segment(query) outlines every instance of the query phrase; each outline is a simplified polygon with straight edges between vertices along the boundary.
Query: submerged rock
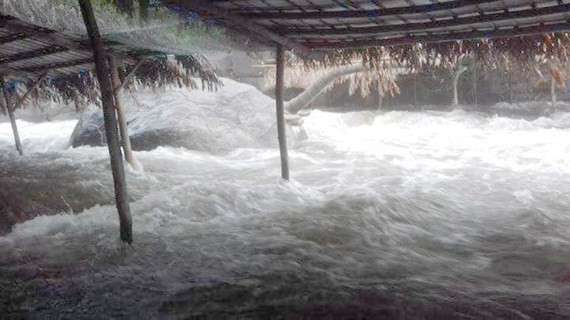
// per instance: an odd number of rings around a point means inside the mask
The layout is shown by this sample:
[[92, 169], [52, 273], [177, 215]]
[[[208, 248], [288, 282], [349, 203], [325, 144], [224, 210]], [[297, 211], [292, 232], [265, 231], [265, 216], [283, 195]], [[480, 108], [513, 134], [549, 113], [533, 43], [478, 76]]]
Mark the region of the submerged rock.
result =
[[[278, 146], [275, 119], [275, 101], [254, 87], [228, 79], [223, 79], [224, 87], [215, 92], [208, 92], [183, 88], [171, 88], [161, 91], [143, 90], [133, 94], [125, 93], [124, 103], [127, 111], [127, 119], [133, 150], [151, 150], [159, 146], [171, 146], [215, 153], [225, 153], [238, 148], [261, 148]], [[92, 105], [83, 112], [71, 137], [72, 147], [86, 146], [100, 146], [106, 143], [103, 121], [103, 111]], [[291, 145], [296, 141], [289, 129]]]

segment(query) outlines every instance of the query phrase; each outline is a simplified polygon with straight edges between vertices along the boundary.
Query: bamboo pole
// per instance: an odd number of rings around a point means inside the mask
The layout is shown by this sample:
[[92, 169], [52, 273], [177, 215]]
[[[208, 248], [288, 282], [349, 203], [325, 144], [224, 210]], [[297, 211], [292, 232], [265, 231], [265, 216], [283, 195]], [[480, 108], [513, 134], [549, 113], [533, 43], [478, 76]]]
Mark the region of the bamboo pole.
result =
[[0, 76], [0, 84], [2, 87], [4, 99], [4, 104], [5, 110], [9, 117], [11, 124], [15, 141], [16, 148], [20, 155], [23, 155], [23, 150], [20, 139], [16, 121], [14, 114], [14, 109], [11, 105], [11, 100], [10, 102], [8, 90], [4, 80], [4, 76]]
[[123, 104], [122, 103], [122, 90], [120, 90], [121, 83], [119, 75], [117, 60], [113, 55], [109, 55], [109, 62], [111, 70], [112, 80], [112, 84], [114, 89], [115, 109], [116, 107], [119, 128], [123, 149], [125, 160], [131, 165], [133, 169], [138, 170], [138, 166], [133, 156], [130, 139], [128, 131], [126, 116]]
[[111, 82], [109, 68], [106, 61], [103, 43], [98, 28], [90, 0], [79, 0], [79, 2], [94, 58], [96, 68], [96, 72], [100, 87], [101, 93], [107, 142], [110, 154], [111, 166], [114, 181], [116, 204], [118, 210], [120, 223], [120, 237], [123, 242], [132, 243], [132, 222], [128, 200], [128, 196], [123, 163], [119, 142], [119, 137], [114, 106], [114, 92]]
[[283, 45], [279, 44], [277, 45], [276, 68], [276, 85], [275, 90], [276, 106], [277, 126], [281, 160], [282, 178], [289, 181], [288, 153], [287, 149], [286, 130], [284, 112], [284, 103], [283, 99], [284, 87], [284, 59], [285, 49]]

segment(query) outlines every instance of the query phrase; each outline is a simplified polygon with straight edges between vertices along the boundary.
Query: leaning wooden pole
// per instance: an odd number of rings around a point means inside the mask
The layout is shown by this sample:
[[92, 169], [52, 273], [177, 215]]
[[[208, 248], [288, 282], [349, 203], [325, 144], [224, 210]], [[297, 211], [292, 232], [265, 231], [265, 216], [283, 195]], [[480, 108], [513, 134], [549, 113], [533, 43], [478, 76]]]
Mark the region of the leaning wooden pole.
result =
[[275, 94], [276, 104], [277, 126], [281, 160], [282, 178], [289, 181], [288, 151], [287, 148], [286, 129], [284, 113], [284, 103], [283, 99], [284, 87], [284, 59], [285, 49], [283, 45], [279, 44], [277, 47], [276, 66], [276, 81]]
[[126, 116], [123, 104], [122, 103], [122, 91], [120, 88], [121, 84], [119, 73], [117, 60], [112, 54], [109, 58], [110, 68], [111, 68], [113, 92], [114, 92], [115, 107], [117, 112], [118, 122], [121, 138], [124, 155], [126, 161], [131, 165], [133, 169], [137, 170], [138, 166], [134, 158], [132, 151], [130, 139], [128, 131]]
[[20, 139], [16, 121], [14, 114], [14, 109], [11, 105], [11, 100], [10, 102], [8, 90], [3, 77], [0, 75], [0, 85], [2, 86], [4, 101], [5, 110], [9, 117], [11, 124], [15, 141], [16, 148], [20, 155], [23, 155], [23, 150]]
[[111, 165], [114, 182], [116, 203], [119, 215], [120, 223], [120, 236], [121, 240], [128, 243], [132, 243], [132, 224], [127, 191], [124, 169], [120, 147], [114, 104], [114, 92], [111, 82], [109, 68], [106, 61], [103, 42], [100, 35], [90, 0], [79, 0], [79, 2], [93, 53], [96, 67], [96, 71], [99, 82], [101, 93], [106, 134], [111, 161]]

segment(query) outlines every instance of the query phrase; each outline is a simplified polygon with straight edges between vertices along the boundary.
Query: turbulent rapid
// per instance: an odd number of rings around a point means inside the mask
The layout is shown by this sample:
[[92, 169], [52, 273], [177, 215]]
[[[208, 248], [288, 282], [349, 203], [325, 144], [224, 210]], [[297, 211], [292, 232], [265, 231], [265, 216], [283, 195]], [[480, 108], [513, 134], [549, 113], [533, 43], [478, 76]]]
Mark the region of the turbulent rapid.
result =
[[209, 318], [329, 318], [468, 319], [562, 319], [570, 317], [570, 127], [570, 112], [527, 120], [460, 111], [446, 112], [370, 112], [337, 113], [314, 111], [303, 120], [307, 138], [290, 151], [292, 183], [281, 183], [277, 141], [275, 148], [239, 148], [221, 156], [169, 146], [135, 153], [145, 172], [127, 170], [135, 244], [125, 248], [118, 241], [118, 218], [113, 202], [113, 189], [106, 147], [69, 148], [69, 138], [77, 120], [36, 123], [19, 121], [26, 156], [15, 155], [9, 123], [0, 123], [0, 203], [8, 213], [22, 221], [0, 236], [0, 314], [38, 318], [183, 318], [200, 315]]

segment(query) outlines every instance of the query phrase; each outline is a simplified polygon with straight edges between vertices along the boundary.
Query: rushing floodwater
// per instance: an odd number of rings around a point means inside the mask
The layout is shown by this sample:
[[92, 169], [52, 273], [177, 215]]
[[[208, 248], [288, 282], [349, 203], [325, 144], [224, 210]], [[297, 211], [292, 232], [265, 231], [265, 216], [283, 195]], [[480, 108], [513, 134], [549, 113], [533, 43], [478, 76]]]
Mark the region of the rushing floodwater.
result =
[[0, 123], [0, 203], [22, 216], [61, 211], [58, 215], [39, 216], [17, 225], [0, 237], [0, 314], [38, 318], [102, 318], [126, 316], [133, 318], [181, 318], [200, 314], [212, 318], [341, 318], [355, 315], [370, 318], [427, 319], [562, 319], [570, 317], [570, 177], [570, 115], [565, 113], [530, 121], [459, 112], [444, 113], [370, 112], [339, 114], [314, 111], [304, 123], [309, 138], [290, 152], [293, 183], [281, 183], [278, 150], [239, 149], [223, 157], [169, 147], [135, 153], [145, 172], [128, 172], [135, 241], [134, 247], [122, 247], [118, 240], [118, 218], [114, 207], [107, 148], [66, 149], [75, 120], [36, 124], [19, 122], [26, 155], [18, 158], [13, 150], [9, 123]]

